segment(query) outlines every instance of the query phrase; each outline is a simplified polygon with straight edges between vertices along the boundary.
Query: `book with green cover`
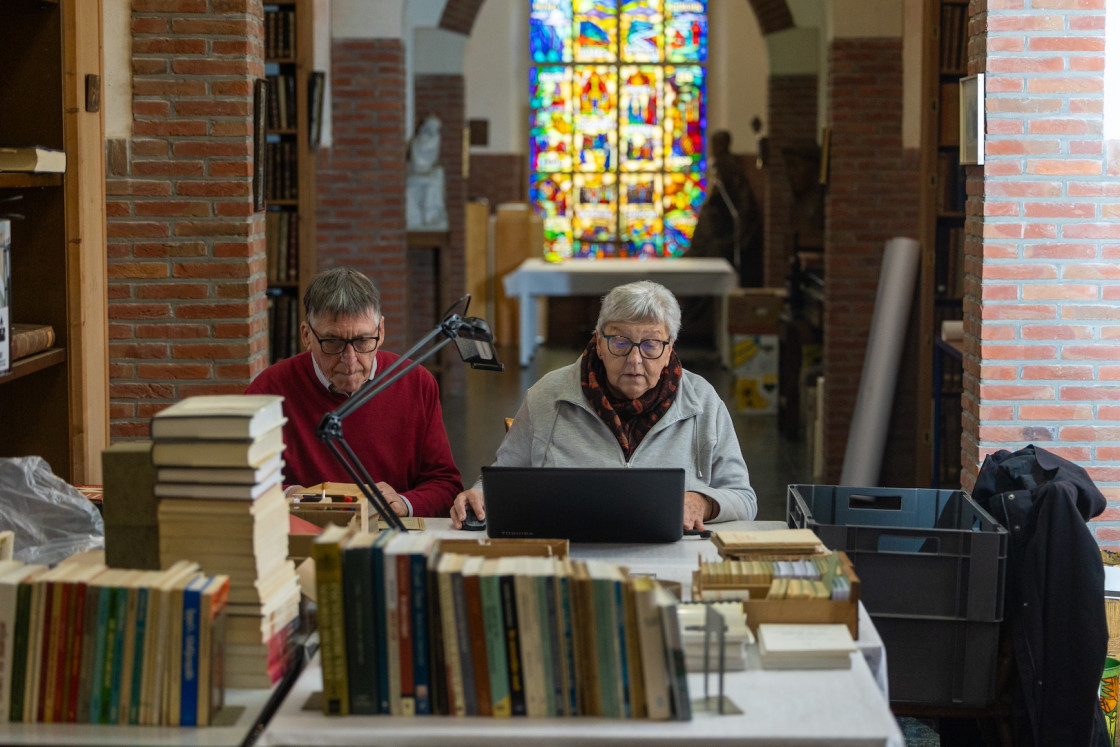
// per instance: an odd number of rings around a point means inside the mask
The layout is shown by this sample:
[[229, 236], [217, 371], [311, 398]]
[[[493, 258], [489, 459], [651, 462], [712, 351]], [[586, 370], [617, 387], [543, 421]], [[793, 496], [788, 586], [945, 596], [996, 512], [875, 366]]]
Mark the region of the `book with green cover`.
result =
[[496, 717], [508, 717], [512, 715], [507, 661], [505, 648], [501, 593], [497, 571], [498, 559], [492, 558], [484, 560], [479, 575], [479, 587], [486, 642], [487, 666], [489, 676], [492, 715]]
[[346, 526], [331, 524], [312, 543], [311, 555], [315, 564], [323, 687], [322, 710], [325, 715], [348, 715], [350, 711], [344, 616], [343, 588], [342, 547], [352, 531]]

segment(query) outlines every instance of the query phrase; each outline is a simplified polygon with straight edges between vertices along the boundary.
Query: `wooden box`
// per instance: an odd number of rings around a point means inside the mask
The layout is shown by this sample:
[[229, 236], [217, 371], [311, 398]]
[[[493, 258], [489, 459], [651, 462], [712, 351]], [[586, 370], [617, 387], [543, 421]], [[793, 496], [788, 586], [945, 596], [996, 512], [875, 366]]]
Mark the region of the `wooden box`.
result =
[[521, 556], [567, 558], [569, 553], [569, 541], [562, 539], [494, 539], [482, 537], [474, 539], [444, 539], [439, 542], [438, 553], [454, 553], [470, 555], [479, 555], [490, 558]]
[[701, 588], [698, 571], [694, 572], [692, 600], [716, 599], [721, 592], [744, 590], [750, 591], [750, 598], [742, 601], [748, 625], [753, 632], [757, 633], [757, 626], [762, 623], [839, 623], [847, 625], [854, 639], [858, 639], [858, 609], [860, 594], [860, 582], [847, 555], [840, 551], [840, 557], [844, 572], [850, 583], [850, 595], [848, 600], [814, 599], [766, 599], [768, 586], [709, 586], [705, 589]]

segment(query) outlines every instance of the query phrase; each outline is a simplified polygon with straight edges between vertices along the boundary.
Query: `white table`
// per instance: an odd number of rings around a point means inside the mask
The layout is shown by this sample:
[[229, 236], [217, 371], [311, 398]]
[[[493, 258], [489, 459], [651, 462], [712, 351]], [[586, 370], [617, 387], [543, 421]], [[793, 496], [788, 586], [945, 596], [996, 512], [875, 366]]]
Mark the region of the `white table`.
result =
[[537, 345], [537, 296], [602, 296], [618, 285], [640, 280], [652, 280], [665, 286], [678, 296], [714, 296], [719, 299], [715, 335], [724, 365], [730, 366], [730, 353], [727, 338], [727, 295], [738, 286], [738, 277], [732, 265], [723, 258], [684, 258], [658, 259], [622, 259], [618, 258], [567, 260], [559, 262], [547, 262], [542, 259], [527, 259], [514, 271], [504, 276], [503, 287], [507, 296], [519, 298], [519, 359], [522, 366], [528, 366]]
[[[766, 671], [759, 669], [755, 650], [750, 648], [748, 669], [725, 674], [725, 694], [743, 713], [730, 716], [696, 710], [690, 722], [639, 721], [596, 718], [547, 719], [428, 716], [408, 718], [381, 716], [326, 717], [310, 698], [323, 688], [318, 658], [311, 660], [258, 741], [258, 745], [365, 745], [375, 741], [380, 745], [507, 745], [519, 747], [543, 739], [545, 744], [649, 743], [695, 747], [697, 741], [741, 745], [873, 745], [903, 747], [904, 740], [888, 704], [885, 689], [885, 656], [873, 623], [861, 607], [859, 653], [852, 654], [852, 667], [847, 670], [795, 671]], [[632, 572], [653, 573], [669, 580], [686, 581], [699, 558], [719, 558], [711, 541], [688, 537], [676, 543], [661, 545], [571, 544], [570, 551], [573, 559], [601, 559], [627, 566]], [[478, 537], [476, 533], [450, 530], [449, 520], [425, 519], [427, 531], [458, 539]], [[728, 522], [712, 528], [752, 529], [785, 527], [781, 522]], [[689, 689], [694, 704], [703, 697], [704, 683], [702, 674], [689, 674]], [[867, 651], [877, 649], [880, 683], [868, 668]], [[712, 696], [718, 691], [718, 679], [713, 675], [708, 683]]]

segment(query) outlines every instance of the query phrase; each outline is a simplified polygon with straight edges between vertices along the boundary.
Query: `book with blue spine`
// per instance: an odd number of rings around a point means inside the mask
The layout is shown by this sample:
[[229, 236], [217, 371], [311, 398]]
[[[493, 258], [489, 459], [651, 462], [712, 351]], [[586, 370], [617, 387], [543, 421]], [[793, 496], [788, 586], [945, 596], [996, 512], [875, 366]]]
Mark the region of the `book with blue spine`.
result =
[[432, 700], [431, 696], [432, 680], [428, 634], [429, 628], [429, 603], [427, 588], [427, 565], [435, 543], [434, 535], [417, 534], [418, 542], [410, 556], [411, 572], [411, 603], [415, 713], [423, 715], [432, 714]]
[[199, 575], [184, 588], [181, 624], [182, 641], [180, 655], [181, 656], [178, 725], [185, 726], [197, 726], [199, 690], [199, 674], [200, 660], [199, 656], [202, 602], [201, 597], [203, 589], [209, 584], [211, 577], [204, 575]]
[[134, 643], [133, 664], [131, 675], [131, 684], [127, 724], [139, 725], [139, 718], [142, 676], [144, 663], [145, 640], [147, 632], [150, 587], [146, 584], [138, 587], [136, 617], [136, 627]]

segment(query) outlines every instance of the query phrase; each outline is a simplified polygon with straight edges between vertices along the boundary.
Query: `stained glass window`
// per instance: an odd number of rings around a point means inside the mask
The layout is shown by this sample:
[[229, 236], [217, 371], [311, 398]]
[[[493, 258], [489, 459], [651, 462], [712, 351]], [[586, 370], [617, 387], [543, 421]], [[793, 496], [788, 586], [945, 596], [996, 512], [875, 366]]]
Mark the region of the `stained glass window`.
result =
[[530, 201], [543, 218], [547, 257], [677, 257], [687, 250], [705, 188], [706, 120], [707, 0], [530, 0]]

